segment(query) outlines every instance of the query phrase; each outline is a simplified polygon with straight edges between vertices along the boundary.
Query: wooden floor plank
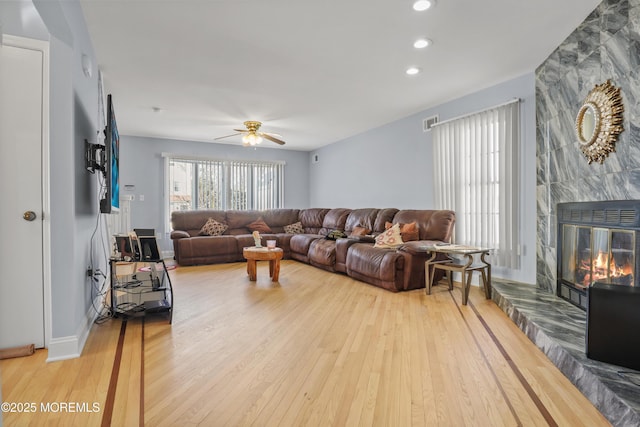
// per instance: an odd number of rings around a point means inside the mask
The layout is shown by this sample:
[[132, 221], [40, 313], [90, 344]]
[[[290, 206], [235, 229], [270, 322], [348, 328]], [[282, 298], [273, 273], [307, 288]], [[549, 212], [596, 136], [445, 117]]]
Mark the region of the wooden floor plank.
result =
[[[404, 425], [508, 426], [519, 425], [609, 425], [603, 417], [525, 336], [493, 302], [485, 300], [480, 290], [472, 287], [469, 306], [462, 306], [459, 284], [450, 292], [439, 284], [428, 297], [422, 289], [396, 294], [294, 261], [283, 260], [279, 283], [271, 283], [265, 262], [258, 265], [257, 281], [249, 282], [244, 263], [178, 268], [170, 272], [174, 287], [175, 307], [172, 326], [162, 317], [128, 321], [124, 338], [120, 370], [115, 386], [112, 425], [172, 426], [219, 425], [229, 426]], [[56, 401], [97, 402], [102, 411], [107, 400], [121, 322], [118, 318], [93, 328], [81, 358], [47, 364], [45, 350], [30, 357], [0, 361], [4, 402], [49, 402]], [[100, 425], [102, 412], [79, 414], [4, 414], [5, 426], [40, 425]]]

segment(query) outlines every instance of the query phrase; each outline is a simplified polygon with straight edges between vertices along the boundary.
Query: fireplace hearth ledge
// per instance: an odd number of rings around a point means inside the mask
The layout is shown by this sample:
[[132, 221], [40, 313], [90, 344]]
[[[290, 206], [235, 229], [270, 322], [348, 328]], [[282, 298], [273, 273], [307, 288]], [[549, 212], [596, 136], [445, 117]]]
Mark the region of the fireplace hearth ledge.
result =
[[495, 280], [492, 284], [492, 299], [514, 322], [528, 337], [594, 405], [614, 426], [640, 425], [640, 372], [586, 358], [585, 347], [586, 313], [570, 303], [546, 291], [537, 288], [533, 285]]

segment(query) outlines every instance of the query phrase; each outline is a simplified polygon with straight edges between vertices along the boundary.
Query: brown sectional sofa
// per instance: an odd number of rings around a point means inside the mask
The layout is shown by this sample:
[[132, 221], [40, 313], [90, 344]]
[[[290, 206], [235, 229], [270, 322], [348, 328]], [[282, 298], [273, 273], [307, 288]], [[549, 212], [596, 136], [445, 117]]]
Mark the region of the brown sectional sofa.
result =
[[[357, 209], [337, 208], [331, 209], [312, 208], [308, 209], [278, 209], [262, 211], [220, 211], [208, 210], [172, 212], [171, 218], [173, 230], [171, 234], [174, 247], [175, 258], [180, 265], [192, 265], [244, 261], [242, 248], [255, 245], [249, 225], [261, 217], [273, 232], [261, 235], [264, 246], [268, 240], [276, 240], [278, 246], [284, 250], [284, 259], [294, 259], [328, 271], [346, 274], [353, 278], [396, 292], [424, 287], [425, 283], [424, 264], [429, 255], [425, 247], [440, 242], [450, 242], [455, 220], [455, 212], [443, 210], [400, 210], [392, 208], [381, 209], [373, 208]], [[407, 242], [395, 249], [374, 247], [374, 239], [370, 236], [356, 236], [331, 240], [326, 238], [333, 230], [340, 230], [349, 235], [358, 227], [367, 228], [374, 235], [384, 232], [386, 222], [408, 224], [416, 221], [420, 240]], [[228, 225], [228, 229], [221, 236], [201, 236], [200, 231], [209, 218]], [[298, 234], [285, 233], [284, 226], [301, 222], [304, 233]]]

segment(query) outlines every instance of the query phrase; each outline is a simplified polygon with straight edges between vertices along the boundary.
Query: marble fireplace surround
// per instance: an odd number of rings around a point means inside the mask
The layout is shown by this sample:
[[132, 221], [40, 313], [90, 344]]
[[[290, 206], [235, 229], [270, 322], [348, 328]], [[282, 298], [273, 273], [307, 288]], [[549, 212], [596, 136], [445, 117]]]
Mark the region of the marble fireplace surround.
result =
[[492, 299], [547, 356], [560, 370], [595, 406], [614, 426], [640, 426], [640, 372], [629, 369], [593, 360], [587, 358], [585, 352], [586, 312], [553, 294], [534, 285], [494, 280], [492, 284]]
[[[586, 312], [557, 297], [557, 208], [558, 203], [604, 200], [640, 200], [640, 33], [640, 0], [603, 0], [594, 10], [552, 53], [536, 70], [536, 138], [537, 258], [535, 285], [494, 282], [494, 300], [597, 408], [615, 425], [640, 426], [640, 372], [619, 374], [630, 370], [587, 359], [585, 353]], [[576, 116], [592, 88], [608, 80], [621, 89], [624, 107], [624, 130], [619, 136], [616, 149], [603, 163], [589, 164], [580, 150], [574, 127]]]

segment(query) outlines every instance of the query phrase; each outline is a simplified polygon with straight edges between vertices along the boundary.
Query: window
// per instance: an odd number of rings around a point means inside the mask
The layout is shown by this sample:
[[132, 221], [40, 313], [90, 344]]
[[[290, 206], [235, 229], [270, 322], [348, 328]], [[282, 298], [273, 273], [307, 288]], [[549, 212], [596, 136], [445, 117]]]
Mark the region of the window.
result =
[[519, 268], [520, 259], [519, 198], [519, 147], [520, 143], [519, 102], [512, 102], [482, 112], [439, 123], [433, 127], [435, 202], [436, 208], [456, 211], [455, 243], [496, 249], [492, 259], [494, 265], [510, 268]]
[[166, 179], [168, 191], [167, 224], [169, 224], [170, 212], [181, 210], [213, 209], [218, 210], [258, 210], [282, 208], [284, 203], [284, 162], [272, 162], [198, 159], [183, 158], [166, 155]]

